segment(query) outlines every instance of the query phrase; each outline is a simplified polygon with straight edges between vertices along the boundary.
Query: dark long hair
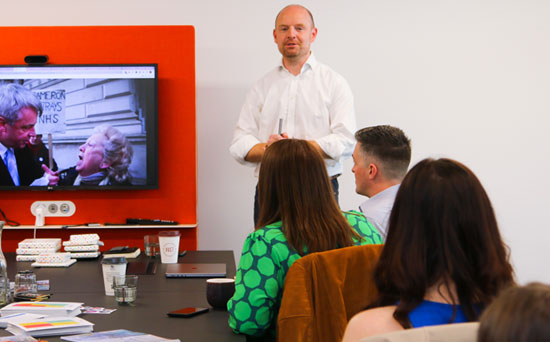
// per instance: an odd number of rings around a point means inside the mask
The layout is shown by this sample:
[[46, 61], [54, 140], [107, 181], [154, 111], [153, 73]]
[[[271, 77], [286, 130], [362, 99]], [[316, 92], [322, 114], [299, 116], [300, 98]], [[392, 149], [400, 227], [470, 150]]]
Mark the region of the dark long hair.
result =
[[513, 283], [513, 273], [506, 248], [501, 238], [492, 205], [482, 185], [470, 169], [458, 162], [448, 159], [425, 159], [412, 168], [401, 183], [390, 217], [387, 239], [375, 272], [375, 281], [380, 294], [378, 305], [398, 305], [393, 316], [405, 328], [410, 328], [409, 313], [422, 302], [428, 288], [442, 283], [449, 290], [455, 285], [458, 302], [452, 297], [453, 304], [460, 304], [467, 319], [472, 322], [478, 319], [478, 310], [490, 303], [500, 290]]
[[305, 140], [293, 139], [283, 139], [272, 144], [267, 148], [261, 162], [258, 186], [258, 194], [260, 211], [256, 229], [260, 228], [275, 222], [282, 221], [282, 230], [290, 246], [301, 255], [311, 252], [317, 252], [353, 245], [353, 237], [360, 238], [358, 234], [353, 230], [342, 214], [334, 197], [324, 161], [319, 151]]

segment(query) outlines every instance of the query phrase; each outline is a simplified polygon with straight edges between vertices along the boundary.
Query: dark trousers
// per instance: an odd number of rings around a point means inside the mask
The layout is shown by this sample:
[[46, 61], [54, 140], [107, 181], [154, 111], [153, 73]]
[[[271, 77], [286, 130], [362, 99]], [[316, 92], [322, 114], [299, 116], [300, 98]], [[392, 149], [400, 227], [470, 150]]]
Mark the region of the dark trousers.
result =
[[[258, 189], [257, 185], [255, 189], [254, 204], [254, 225], [255, 227], [258, 220], [259, 214]], [[338, 204], [339, 194], [339, 183], [337, 178], [333, 178], [332, 180], [331, 178], [331, 183], [336, 201]]]

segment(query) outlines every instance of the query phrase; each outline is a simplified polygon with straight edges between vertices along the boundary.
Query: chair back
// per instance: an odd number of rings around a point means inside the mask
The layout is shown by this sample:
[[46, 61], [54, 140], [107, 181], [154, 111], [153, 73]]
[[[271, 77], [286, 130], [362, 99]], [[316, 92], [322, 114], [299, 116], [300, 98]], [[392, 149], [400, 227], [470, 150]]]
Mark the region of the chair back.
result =
[[277, 341], [307, 342], [312, 341], [341, 341], [347, 324], [353, 315], [365, 309], [377, 297], [378, 292], [373, 281], [373, 272], [381, 252], [383, 245], [364, 245], [331, 250], [308, 255], [294, 262], [286, 276], [282, 300], [277, 323]]
[[477, 333], [479, 326], [479, 322], [469, 322], [467, 323], [458, 323], [439, 325], [396, 331], [368, 337], [361, 339], [361, 342], [404, 342], [413, 341], [436, 342], [477, 342]]

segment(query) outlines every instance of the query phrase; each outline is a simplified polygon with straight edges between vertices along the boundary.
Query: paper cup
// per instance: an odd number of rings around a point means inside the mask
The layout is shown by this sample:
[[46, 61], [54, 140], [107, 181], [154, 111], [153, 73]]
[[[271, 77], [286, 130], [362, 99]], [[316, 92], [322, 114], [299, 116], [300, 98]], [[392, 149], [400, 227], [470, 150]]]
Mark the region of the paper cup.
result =
[[117, 257], [113, 258], [104, 258], [102, 261], [103, 276], [104, 280], [105, 294], [109, 296], [114, 296], [114, 291], [112, 287], [113, 281], [113, 276], [124, 276], [126, 272], [127, 262], [126, 257]]
[[161, 263], [177, 263], [178, 259], [179, 244], [180, 238], [180, 231], [162, 231], [158, 233], [161, 259]]

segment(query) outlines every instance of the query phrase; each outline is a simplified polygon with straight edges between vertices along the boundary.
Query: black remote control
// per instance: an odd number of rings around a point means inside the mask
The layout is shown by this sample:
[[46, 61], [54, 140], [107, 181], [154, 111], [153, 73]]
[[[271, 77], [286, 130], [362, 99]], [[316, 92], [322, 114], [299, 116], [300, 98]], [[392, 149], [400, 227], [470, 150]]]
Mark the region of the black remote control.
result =
[[128, 219], [127, 217], [126, 222], [127, 224], [146, 225], [176, 225], [179, 223], [176, 221], [169, 220], [151, 219], [129, 218]]

